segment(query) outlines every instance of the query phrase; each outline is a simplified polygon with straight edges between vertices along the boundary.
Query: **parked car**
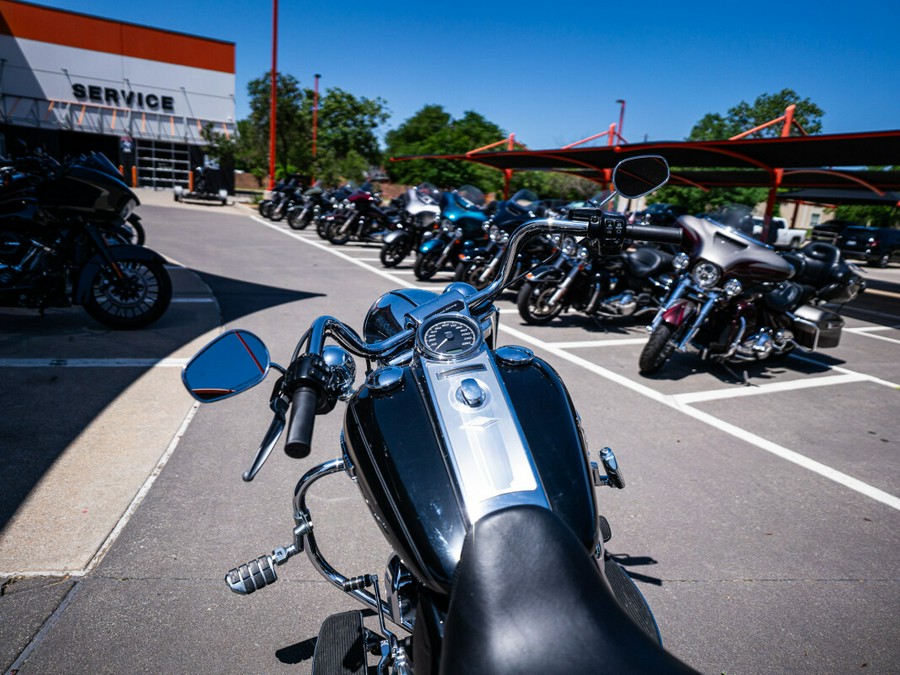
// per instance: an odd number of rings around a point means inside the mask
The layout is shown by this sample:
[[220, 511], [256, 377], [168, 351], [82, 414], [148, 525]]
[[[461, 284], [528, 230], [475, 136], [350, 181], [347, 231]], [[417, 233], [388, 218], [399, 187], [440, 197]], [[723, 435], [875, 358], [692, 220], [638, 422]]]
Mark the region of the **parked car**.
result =
[[848, 227], [862, 227], [858, 222], [848, 220], [835, 219], [815, 225], [810, 231], [809, 238], [813, 241], [823, 241], [827, 243], [836, 244], [838, 236]]
[[853, 259], [864, 260], [871, 266], [886, 267], [892, 259], [900, 259], [900, 229], [882, 228], [875, 228], [852, 226], [844, 229], [838, 238], [838, 245], [844, 257]]

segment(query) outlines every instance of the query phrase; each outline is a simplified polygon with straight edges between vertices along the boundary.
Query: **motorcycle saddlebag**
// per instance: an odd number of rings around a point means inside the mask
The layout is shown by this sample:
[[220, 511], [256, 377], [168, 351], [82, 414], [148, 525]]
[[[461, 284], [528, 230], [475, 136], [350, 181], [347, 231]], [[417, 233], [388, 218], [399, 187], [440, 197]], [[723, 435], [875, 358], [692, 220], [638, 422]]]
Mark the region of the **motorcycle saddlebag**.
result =
[[796, 342], [805, 348], [812, 350], [837, 347], [840, 341], [841, 331], [844, 324], [842, 317], [830, 311], [804, 304], [793, 313], [793, 323], [792, 328]]

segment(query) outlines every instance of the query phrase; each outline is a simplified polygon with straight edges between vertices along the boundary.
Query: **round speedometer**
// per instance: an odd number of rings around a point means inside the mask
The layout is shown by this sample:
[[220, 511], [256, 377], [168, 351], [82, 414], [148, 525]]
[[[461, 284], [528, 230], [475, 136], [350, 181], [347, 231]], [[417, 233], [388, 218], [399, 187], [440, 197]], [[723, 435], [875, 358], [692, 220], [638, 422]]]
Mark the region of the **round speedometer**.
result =
[[481, 343], [481, 334], [480, 327], [470, 318], [460, 315], [441, 315], [428, 320], [420, 326], [417, 337], [420, 349], [426, 356], [441, 360], [453, 360], [465, 357], [478, 349]]

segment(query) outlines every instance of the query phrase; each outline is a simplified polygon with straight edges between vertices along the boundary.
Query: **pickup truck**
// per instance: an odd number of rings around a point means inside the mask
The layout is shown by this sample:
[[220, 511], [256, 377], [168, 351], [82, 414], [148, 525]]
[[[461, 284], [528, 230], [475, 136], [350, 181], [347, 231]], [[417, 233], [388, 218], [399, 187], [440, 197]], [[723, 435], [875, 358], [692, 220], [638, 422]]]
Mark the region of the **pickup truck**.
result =
[[[772, 217], [769, 235], [767, 243], [778, 249], [799, 248], [806, 240], [808, 230], [788, 227], [787, 221], [783, 218], [777, 217]], [[763, 217], [752, 216], [753, 230], [753, 236], [761, 240], [761, 236], [763, 231], [764, 221]]]

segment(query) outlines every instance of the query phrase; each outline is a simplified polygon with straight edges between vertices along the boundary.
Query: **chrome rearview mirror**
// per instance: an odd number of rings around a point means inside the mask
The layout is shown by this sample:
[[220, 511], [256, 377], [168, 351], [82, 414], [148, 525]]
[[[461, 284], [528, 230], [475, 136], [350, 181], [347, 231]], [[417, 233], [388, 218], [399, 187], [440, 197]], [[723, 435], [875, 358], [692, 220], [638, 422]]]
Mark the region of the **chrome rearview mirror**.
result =
[[669, 167], [663, 156], [653, 155], [637, 156], [623, 160], [615, 167], [612, 178], [615, 189], [620, 195], [628, 199], [636, 199], [657, 190], [668, 182], [670, 176]]
[[245, 330], [231, 330], [219, 336], [204, 347], [184, 366], [182, 373], [182, 380], [185, 387], [194, 398], [204, 403], [216, 401], [235, 395], [253, 387], [263, 381], [271, 365], [269, 352], [264, 343], [255, 335]]

